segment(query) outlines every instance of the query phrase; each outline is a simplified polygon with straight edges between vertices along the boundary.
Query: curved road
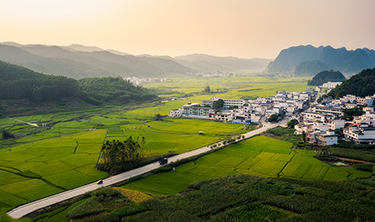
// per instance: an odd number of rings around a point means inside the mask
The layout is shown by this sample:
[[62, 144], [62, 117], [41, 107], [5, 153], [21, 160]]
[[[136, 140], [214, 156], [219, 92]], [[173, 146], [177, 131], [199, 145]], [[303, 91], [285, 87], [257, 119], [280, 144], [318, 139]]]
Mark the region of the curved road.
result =
[[[121, 182], [125, 180], [148, 172], [162, 166], [158, 162], [154, 162], [154, 163], [138, 168], [104, 179], [102, 184], [92, 183], [67, 191], [50, 196], [42, 199], [25, 204], [13, 209], [7, 213], [10, 217], [17, 219], [22, 217], [34, 211], [57, 203], [62, 201], [67, 200], [104, 186], [109, 186]], [[194, 156], [210, 151], [209, 145], [201, 148], [184, 153], [168, 158], [169, 163], [179, 160]], [[244, 134], [245, 139], [252, 137], [261, 133], [269, 129], [287, 124], [285, 120], [275, 124], [267, 124], [263, 127]]]

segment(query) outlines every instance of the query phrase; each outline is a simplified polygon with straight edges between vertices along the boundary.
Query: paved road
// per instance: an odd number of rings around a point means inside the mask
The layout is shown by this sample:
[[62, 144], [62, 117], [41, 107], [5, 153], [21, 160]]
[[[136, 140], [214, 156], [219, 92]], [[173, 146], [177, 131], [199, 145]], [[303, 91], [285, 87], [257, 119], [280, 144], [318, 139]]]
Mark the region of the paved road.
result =
[[[80, 187], [51, 196], [32, 202], [22, 205], [8, 212], [11, 217], [17, 219], [22, 217], [34, 211], [57, 203], [66, 200], [70, 199], [101, 187], [106, 186], [112, 185], [123, 181], [132, 177], [140, 175], [160, 167], [160, 163], [156, 162], [130, 171], [129, 171], [104, 179], [102, 184], [91, 183]], [[194, 156], [210, 151], [209, 145], [201, 148], [184, 153], [168, 158], [169, 163], [179, 160]], [[259, 134], [269, 129], [279, 126], [285, 125], [286, 121], [285, 120], [276, 124], [268, 124], [263, 127], [247, 133], [243, 134], [246, 139]]]

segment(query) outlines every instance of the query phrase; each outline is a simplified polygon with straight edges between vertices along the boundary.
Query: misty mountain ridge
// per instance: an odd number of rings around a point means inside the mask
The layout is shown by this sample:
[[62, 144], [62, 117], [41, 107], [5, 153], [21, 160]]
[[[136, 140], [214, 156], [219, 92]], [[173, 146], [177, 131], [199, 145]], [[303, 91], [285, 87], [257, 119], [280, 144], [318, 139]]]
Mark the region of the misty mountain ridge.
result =
[[26, 67], [35, 71], [55, 75], [60, 75], [75, 78], [114, 76], [119, 76], [124, 77], [128, 76], [145, 77], [169, 77], [177, 75], [198, 72], [226, 71], [261, 70], [265, 69], [270, 60], [266, 59], [241, 59], [233, 57], [218, 57], [206, 55], [199, 55], [199, 59], [191, 59], [190, 57], [196, 57], [196, 55], [191, 55], [173, 58], [169, 56], [153, 56], [145, 54], [136, 56], [114, 50], [104, 50], [98, 47], [92, 46], [85, 46], [77, 44], [73, 44], [69, 46], [61, 46], [33, 44], [24, 45], [12, 42], [0, 43], [0, 60]]
[[189, 54], [191, 55], [178, 56], [173, 59], [181, 64], [197, 70], [204, 71], [235, 71], [258, 70], [262, 70], [262, 67], [266, 67], [270, 60], [270, 59], [255, 58], [251, 59], [245, 59], [234, 57], [221, 57], [213, 56], [202, 54]]
[[315, 47], [311, 45], [303, 45], [299, 46], [294, 46], [281, 51], [274, 61], [270, 62], [264, 73], [270, 74], [277, 73], [285, 73], [299, 75], [314, 75], [321, 71], [332, 69], [337, 70], [349, 76], [359, 72], [362, 70], [375, 67], [375, 51], [365, 48], [362, 49], [348, 50], [344, 47], [336, 49], [330, 46], [325, 46]]

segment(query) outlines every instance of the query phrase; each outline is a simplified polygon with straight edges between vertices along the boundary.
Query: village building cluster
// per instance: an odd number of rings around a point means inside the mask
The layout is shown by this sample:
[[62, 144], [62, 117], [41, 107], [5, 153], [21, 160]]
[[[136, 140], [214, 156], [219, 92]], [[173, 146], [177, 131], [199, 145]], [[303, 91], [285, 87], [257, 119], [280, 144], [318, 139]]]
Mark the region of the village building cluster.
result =
[[200, 77], [207, 78], [224, 77], [228, 77], [228, 76], [232, 77], [241, 76], [245, 76], [242, 74], [236, 74], [229, 72], [225, 72], [215, 71], [213, 72], [201, 72], [187, 73], [187, 75], [195, 76]]
[[[375, 144], [375, 116], [374, 107], [375, 95], [363, 98], [352, 95], [347, 95], [337, 99], [326, 97], [321, 103], [312, 102], [321, 95], [321, 88], [331, 89], [341, 83], [328, 83], [318, 88], [319, 91], [309, 88], [302, 92], [295, 92], [277, 91], [275, 96], [264, 98], [260, 97], [254, 100], [234, 99], [223, 99], [219, 97], [213, 97], [208, 100], [204, 100], [200, 103], [189, 103], [176, 110], [171, 110], [169, 116], [172, 117], [201, 118], [224, 122], [243, 124], [260, 123], [267, 120], [273, 114], [277, 114], [280, 119], [285, 117], [289, 121], [295, 118], [299, 122], [295, 127], [295, 135], [300, 135], [305, 134], [307, 142], [323, 146], [338, 144], [340, 133], [344, 140], [352, 141], [356, 144]], [[350, 121], [343, 118], [344, 114], [342, 109], [352, 109], [360, 106], [363, 111], [363, 115], [356, 116]], [[222, 105], [221, 109], [214, 109], [214, 103], [222, 99]]]
[[[262, 119], [267, 120], [272, 114], [276, 114], [281, 118], [285, 116], [291, 116], [302, 110], [308, 108], [309, 104], [316, 95], [316, 91], [308, 87], [304, 92], [295, 92], [277, 91], [275, 96], [264, 98], [261, 97], [254, 100], [234, 99], [222, 99], [219, 97], [213, 97], [208, 100], [204, 100], [200, 103], [191, 103], [184, 105], [179, 109], [171, 110], [169, 116], [174, 117], [200, 118], [211, 119], [218, 121], [243, 124], [260, 123]], [[216, 111], [213, 107], [214, 101], [223, 100], [222, 108]]]
[[[299, 115], [294, 117], [299, 121], [299, 124], [295, 126], [295, 135], [300, 135], [305, 133], [307, 142], [311, 143], [315, 143], [322, 146], [327, 146], [337, 144], [339, 135], [338, 131], [342, 130], [343, 140], [352, 141], [356, 144], [375, 144], [375, 114], [373, 105], [375, 98], [375, 94], [372, 96], [367, 96], [364, 98], [358, 97], [354, 95], [346, 95], [339, 99], [325, 98], [321, 103], [312, 105], [309, 109], [309, 112], [303, 112]], [[343, 118], [344, 114], [343, 109], [352, 109], [357, 107], [363, 109], [363, 115], [353, 117], [353, 120], [347, 120]]]
[[159, 82], [165, 82], [169, 81], [165, 78], [140, 78], [136, 77], [132, 76], [134, 77], [125, 77], [122, 79], [126, 80], [135, 85], [140, 85], [148, 83]]

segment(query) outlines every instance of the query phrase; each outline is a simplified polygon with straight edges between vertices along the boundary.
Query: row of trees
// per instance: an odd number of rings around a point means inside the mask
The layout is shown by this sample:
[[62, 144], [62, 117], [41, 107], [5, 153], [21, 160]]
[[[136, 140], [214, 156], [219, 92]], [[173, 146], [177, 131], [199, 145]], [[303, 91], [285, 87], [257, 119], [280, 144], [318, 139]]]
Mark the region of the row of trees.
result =
[[144, 146], [145, 142], [145, 138], [143, 137], [140, 145], [138, 141], [133, 140], [131, 136], [128, 139], [122, 142], [117, 140], [117, 141], [114, 140], [111, 142], [107, 140], [102, 146], [102, 153], [101, 158], [103, 162], [100, 166], [101, 169], [108, 171], [112, 174], [114, 174], [133, 167], [139, 160], [143, 158], [145, 154], [142, 147]]

